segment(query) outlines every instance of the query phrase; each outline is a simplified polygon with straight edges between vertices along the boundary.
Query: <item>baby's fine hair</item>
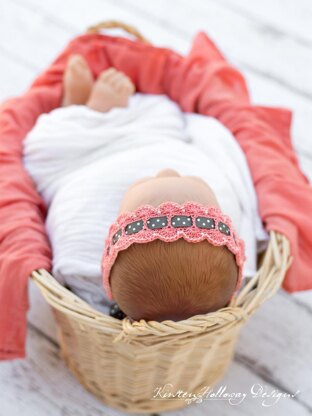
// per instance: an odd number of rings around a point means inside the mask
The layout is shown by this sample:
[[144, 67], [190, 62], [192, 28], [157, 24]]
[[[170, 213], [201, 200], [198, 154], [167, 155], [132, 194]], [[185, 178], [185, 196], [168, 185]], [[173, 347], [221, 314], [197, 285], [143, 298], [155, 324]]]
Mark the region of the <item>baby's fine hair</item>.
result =
[[199, 243], [190, 243], [181, 238], [176, 241], [170, 243], [157, 240], [144, 244], [134, 243], [127, 249], [119, 253], [111, 272], [110, 279], [113, 297], [125, 314], [134, 320], [140, 319], [161, 321], [168, 319], [176, 321], [188, 318], [198, 314], [203, 314], [214, 311], [226, 306], [235, 288], [238, 277], [238, 269], [234, 256], [225, 246], [215, 247], [205, 240]]

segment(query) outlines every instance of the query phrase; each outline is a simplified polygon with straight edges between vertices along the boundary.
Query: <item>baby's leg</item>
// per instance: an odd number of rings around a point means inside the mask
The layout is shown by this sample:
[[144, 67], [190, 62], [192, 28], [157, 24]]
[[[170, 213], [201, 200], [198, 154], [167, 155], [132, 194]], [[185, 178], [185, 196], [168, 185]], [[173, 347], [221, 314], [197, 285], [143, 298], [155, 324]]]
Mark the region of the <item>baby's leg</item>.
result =
[[92, 89], [89, 100], [87, 102], [87, 106], [99, 112], [106, 112], [115, 107], [127, 107], [129, 97], [134, 93], [135, 89], [134, 85], [130, 79], [124, 74], [118, 71], [114, 68], [110, 68], [107, 70], [102, 72], [99, 76]]
[[64, 87], [63, 106], [76, 105], [84, 105], [86, 104], [91, 92], [93, 84], [93, 78], [92, 73], [87, 63], [83, 57], [79, 55], [73, 55], [68, 59], [67, 67], [64, 73], [63, 82]]

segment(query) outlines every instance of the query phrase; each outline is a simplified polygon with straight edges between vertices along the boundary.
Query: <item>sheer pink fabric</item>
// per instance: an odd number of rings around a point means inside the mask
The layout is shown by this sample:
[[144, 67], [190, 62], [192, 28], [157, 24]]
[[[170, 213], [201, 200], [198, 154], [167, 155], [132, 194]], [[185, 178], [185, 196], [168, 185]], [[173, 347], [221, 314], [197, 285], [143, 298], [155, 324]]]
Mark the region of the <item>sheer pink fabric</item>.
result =
[[290, 241], [294, 261], [284, 281], [284, 288], [290, 292], [312, 288], [312, 223], [310, 218], [312, 210], [312, 196], [311, 187], [299, 167], [289, 136], [291, 112], [284, 109], [255, 106], [251, 104], [243, 76], [227, 62], [215, 46], [203, 32], [196, 37], [189, 55], [183, 57], [173, 51], [126, 39], [93, 34], [84, 35], [74, 39], [50, 67], [39, 77], [25, 94], [7, 102], [0, 107], [0, 359], [11, 359], [25, 356], [26, 315], [28, 307], [27, 282], [32, 270], [39, 268], [51, 269], [51, 252], [45, 229], [45, 207], [32, 182], [25, 172], [22, 162], [23, 139], [34, 124], [39, 115], [60, 106], [62, 94], [62, 78], [68, 57], [71, 53], [79, 53], [87, 59], [95, 77], [106, 68], [113, 66], [127, 74], [134, 82], [139, 92], [166, 94], [178, 103], [184, 111], [197, 112], [217, 118], [232, 132], [246, 155], [259, 201], [259, 211], [267, 230], [276, 230], [286, 235]]

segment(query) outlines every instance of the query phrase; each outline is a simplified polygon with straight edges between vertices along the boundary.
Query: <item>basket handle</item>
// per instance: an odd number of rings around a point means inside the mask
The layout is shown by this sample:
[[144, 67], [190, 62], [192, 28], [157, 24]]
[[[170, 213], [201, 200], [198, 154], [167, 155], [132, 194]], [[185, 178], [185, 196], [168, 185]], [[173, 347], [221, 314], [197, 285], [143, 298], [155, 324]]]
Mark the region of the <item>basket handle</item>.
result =
[[123, 22], [114, 20], [109, 20], [111, 21], [104, 21], [97, 24], [93, 26], [91, 26], [87, 29], [87, 33], [97, 33], [102, 29], [110, 29], [117, 28], [122, 29], [128, 33], [134, 36], [139, 40], [145, 43], [149, 43], [149, 41], [134, 27]]

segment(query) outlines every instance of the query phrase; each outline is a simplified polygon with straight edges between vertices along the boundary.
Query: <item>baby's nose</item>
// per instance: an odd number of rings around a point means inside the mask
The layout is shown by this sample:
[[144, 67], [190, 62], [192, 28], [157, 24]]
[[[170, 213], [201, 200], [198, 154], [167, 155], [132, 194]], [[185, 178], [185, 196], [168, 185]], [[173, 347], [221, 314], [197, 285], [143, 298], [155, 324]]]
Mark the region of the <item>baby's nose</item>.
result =
[[177, 176], [181, 176], [176, 170], [168, 168], [164, 169], [163, 169], [156, 174], [156, 177], [168, 177]]

